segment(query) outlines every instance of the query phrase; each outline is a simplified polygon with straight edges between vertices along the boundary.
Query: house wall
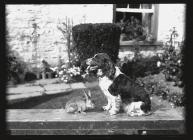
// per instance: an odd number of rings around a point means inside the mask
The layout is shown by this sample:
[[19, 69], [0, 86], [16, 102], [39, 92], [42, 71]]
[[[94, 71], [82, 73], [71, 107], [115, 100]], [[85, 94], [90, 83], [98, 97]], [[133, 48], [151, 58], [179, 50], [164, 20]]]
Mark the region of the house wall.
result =
[[[21, 57], [23, 57], [25, 61], [31, 64], [39, 65], [42, 59], [44, 59], [53, 66], [58, 63], [60, 55], [63, 62], [67, 61], [67, 51], [66, 38], [62, 34], [60, 30], [56, 27], [61, 24], [61, 22], [65, 21], [67, 17], [73, 20], [73, 26], [82, 23], [112, 23], [113, 17], [113, 4], [83, 4], [79, 5], [71, 4], [60, 4], [58, 5], [6, 5], [6, 23], [8, 34], [7, 41], [11, 49], [17, 51]], [[34, 23], [38, 24], [36, 30], [32, 27]], [[37, 39], [37, 43], [33, 43], [33, 38]]]
[[[66, 39], [58, 29], [57, 26], [61, 24], [67, 17], [73, 20], [73, 26], [82, 23], [113, 23], [113, 4], [78, 4], [80, 5], [72, 4], [74, 5], [66, 4], [60, 4], [58, 5], [6, 5], [6, 22], [8, 34], [7, 42], [12, 49], [18, 52], [20, 56], [24, 58], [25, 61], [31, 64], [39, 65], [42, 58], [49, 62], [52, 66], [57, 65], [60, 56], [63, 63], [67, 61], [67, 45]], [[175, 27], [179, 34], [178, 40], [182, 40], [184, 36], [185, 18], [185, 4], [159, 4], [158, 17], [158, 30], [157, 41], [164, 41], [168, 40], [169, 30], [173, 27]], [[33, 43], [33, 37], [39, 34], [36, 39], [37, 39], [37, 43]], [[38, 25], [35, 31], [33, 27], [34, 23]], [[150, 54], [145, 52], [144, 55]], [[33, 34], [34, 30], [35, 32], [34, 36]], [[121, 52], [119, 56], [121, 57]]]
[[171, 33], [168, 31], [174, 27], [176, 27], [177, 33], [178, 31], [179, 37], [176, 39], [179, 41], [183, 40], [184, 38], [185, 32], [185, 28], [186, 18], [185, 20], [186, 5], [184, 4], [159, 4], [158, 24], [158, 36], [157, 40], [160, 41], [167, 41], [168, 39], [168, 35]]

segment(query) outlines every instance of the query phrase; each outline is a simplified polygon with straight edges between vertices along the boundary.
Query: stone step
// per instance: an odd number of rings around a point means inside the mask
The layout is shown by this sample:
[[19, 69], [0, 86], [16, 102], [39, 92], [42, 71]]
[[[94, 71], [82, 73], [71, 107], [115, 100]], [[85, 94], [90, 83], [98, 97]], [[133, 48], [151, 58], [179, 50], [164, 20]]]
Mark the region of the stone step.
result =
[[157, 110], [153, 114], [148, 116], [130, 117], [123, 113], [118, 114], [111, 117], [106, 111], [96, 112], [88, 112], [85, 114], [70, 114], [66, 113], [64, 109], [8, 109], [7, 112], [7, 120], [6, 118], [9, 133], [15, 135], [19, 134], [21, 135], [34, 134], [32, 135], [40, 134], [44, 135], [45, 134], [76, 134], [88, 134], [116, 134], [114, 133], [123, 134], [132, 134], [139, 130], [147, 131], [154, 130], [158, 130], [162, 131], [166, 130], [171, 131], [178, 131], [180, 134], [184, 132], [184, 116], [180, 115], [177, 110], [173, 109]]

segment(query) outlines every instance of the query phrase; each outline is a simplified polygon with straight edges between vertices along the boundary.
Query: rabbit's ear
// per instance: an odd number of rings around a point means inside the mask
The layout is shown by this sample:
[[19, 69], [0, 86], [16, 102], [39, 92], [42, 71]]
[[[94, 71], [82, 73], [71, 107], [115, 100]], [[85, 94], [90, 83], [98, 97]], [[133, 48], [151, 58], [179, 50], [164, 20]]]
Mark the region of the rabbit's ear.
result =
[[88, 95], [89, 98], [91, 98], [91, 93], [89, 89], [87, 96]]
[[84, 89], [83, 88], [83, 92], [85, 96], [86, 100], [90, 99], [89, 98], [88, 95]]

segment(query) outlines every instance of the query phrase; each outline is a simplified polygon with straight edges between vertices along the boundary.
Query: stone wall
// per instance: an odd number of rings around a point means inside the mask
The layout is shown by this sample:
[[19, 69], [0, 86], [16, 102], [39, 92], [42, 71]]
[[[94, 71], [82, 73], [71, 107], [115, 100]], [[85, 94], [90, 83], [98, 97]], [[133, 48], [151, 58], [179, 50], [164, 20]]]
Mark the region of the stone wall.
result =
[[9, 45], [11, 49], [17, 51], [21, 57], [23, 57], [25, 61], [38, 67], [42, 58], [49, 62], [52, 66], [57, 65], [60, 57], [64, 63], [67, 61], [67, 42], [66, 37], [64, 37], [60, 30], [56, 27], [63, 22], [68, 18], [73, 21], [73, 25], [84, 23], [112, 23], [113, 15], [112, 16], [113, 10], [113, 4], [107, 5], [109, 4], [103, 5], [99, 4], [93, 5], [95, 4], [87, 5], [83, 4], [79, 5], [70, 5], [68, 4], [64, 5], [61, 4], [57, 5], [6, 5], [6, 23], [8, 34], [7, 40]]

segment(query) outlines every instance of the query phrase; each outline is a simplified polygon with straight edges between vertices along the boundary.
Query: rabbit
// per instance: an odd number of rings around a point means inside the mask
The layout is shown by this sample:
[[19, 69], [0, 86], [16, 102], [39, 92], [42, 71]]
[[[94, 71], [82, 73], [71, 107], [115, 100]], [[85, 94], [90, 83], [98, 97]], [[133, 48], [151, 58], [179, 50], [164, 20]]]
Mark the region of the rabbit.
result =
[[83, 90], [83, 91], [85, 98], [86, 99], [81, 99], [73, 101], [74, 100], [69, 100], [66, 104], [65, 109], [67, 113], [85, 113], [83, 114], [87, 113], [85, 111], [90, 109], [94, 109], [95, 108], [95, 104], [91, 101], [91, 94], [89, 90], [87, 94], [85, 90]]

